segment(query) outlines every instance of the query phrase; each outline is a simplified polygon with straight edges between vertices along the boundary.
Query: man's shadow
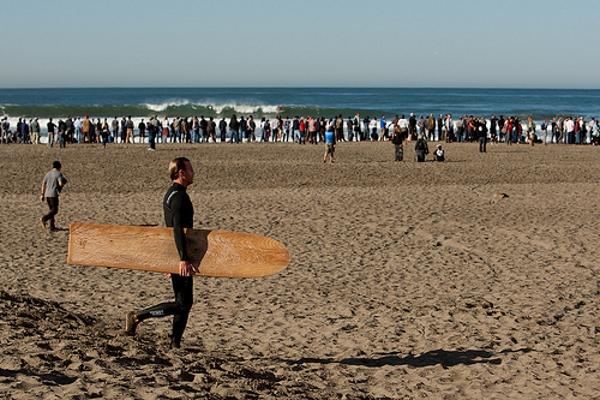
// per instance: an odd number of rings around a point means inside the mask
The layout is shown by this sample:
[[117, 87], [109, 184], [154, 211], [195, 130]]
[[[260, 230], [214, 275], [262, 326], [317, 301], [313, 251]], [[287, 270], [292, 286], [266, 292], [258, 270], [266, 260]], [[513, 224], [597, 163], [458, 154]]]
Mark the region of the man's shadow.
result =
[[513, 350], [509, 349], [496, 353], [483, 350], [448, 351], [442, 349], [430, 351], [416, 356], [412, 354], [402, 356], [399, 352], [385, 353], [375, 353], [376, 357], [355, 357], [342, 359], [338, 360], [329, 358], [303, 358], [296, 360], [282, 360], [290, 365], [313, 364], [334, 364], [360, 366], [368, 367], [399, 366], [405, 365], [413, 367], [424, 367], [436, 365], [440, 365], [444, 368], [460, 365], [487, 364], [498, 365], [502, 363], [501, 355], [508, 353], [527, 353], [533, 350], [527, 348]]

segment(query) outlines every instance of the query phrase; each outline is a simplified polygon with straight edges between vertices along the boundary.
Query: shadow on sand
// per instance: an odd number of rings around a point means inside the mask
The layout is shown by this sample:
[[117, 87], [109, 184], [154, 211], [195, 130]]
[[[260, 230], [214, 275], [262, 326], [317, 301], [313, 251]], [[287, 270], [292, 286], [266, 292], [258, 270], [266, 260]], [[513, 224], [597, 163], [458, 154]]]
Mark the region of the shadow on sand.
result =
[[449, 351], [441, 349], [430, 351], [416, 356], [411, 354], [403, 356], [399, 353], [395, 352], [389, 353], [375, 353], [375, 357], [355, 357], [342, 359], [338, 360], [329, 358], [303, 358], [296, 360], [281, 360], [291, 365], [310, 364], [337, 364], [370, 367], [395, 366], [400, 366], [405, 365], [413, 367], [424, 367], [436, 365], [440, 365], [445, 368], [460, 365], [487, 364], [498, 365], [502, 363], [501, 355], [509, 353], [527, 353], [533, 350], [527, 348], [513, 350], [504, 350], [498, 353], [482, 350]]

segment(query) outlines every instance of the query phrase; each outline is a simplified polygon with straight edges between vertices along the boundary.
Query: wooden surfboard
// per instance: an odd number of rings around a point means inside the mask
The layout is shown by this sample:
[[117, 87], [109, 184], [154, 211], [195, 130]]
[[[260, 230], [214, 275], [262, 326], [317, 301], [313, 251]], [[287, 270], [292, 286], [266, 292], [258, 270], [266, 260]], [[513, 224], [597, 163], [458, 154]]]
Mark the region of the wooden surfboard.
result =
[[[131, 269], [164, 273], [179, 273], [179, 255], [176, 247], [172, 228], [94, 224], [75, 222], [70, 225], [67, 264], [76, 265]], [[218, 230], [206, 230], [186, 229], [187, 248], [193, 264], [200, 266], [198, 275], [210, 277], [253, 278], [268, 276], [278, 273], [289, 264], [291, 256], [286, 247], [278, 241], [267, 237], [246, 233]]]

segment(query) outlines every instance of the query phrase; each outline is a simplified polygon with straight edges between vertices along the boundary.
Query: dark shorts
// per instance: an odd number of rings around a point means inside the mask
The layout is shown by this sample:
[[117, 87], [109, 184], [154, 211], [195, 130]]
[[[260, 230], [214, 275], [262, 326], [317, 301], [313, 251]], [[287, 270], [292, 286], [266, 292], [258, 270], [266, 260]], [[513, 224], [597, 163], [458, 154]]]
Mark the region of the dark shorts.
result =
[[327, 154], [331, 154], [333, 155], [335, 151], [335, 145], [333, 144], [326, 144], [326, 152]]

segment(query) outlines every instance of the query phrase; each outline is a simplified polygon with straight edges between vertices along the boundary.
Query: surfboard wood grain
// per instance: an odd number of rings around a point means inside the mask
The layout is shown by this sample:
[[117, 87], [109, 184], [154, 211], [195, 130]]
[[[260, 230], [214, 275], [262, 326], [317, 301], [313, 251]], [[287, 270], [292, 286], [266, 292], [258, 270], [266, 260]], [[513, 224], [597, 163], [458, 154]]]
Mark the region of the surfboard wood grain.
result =
[[[173, 228], [97, 224], [76, 222], [70, 224], [67, 264], [75, 265], [130, 269], [164, 273], [178, 273], [179, 255], [175, 245]], [[286, 247], [277, 240], [254, 234], [221, 230], [206, 230], [186, 229], [187, 248], [192, 263], [199, 266], [199, 275], [209, 277], [256, 278], [277, 274], [289, 264], [291, 256]]]

